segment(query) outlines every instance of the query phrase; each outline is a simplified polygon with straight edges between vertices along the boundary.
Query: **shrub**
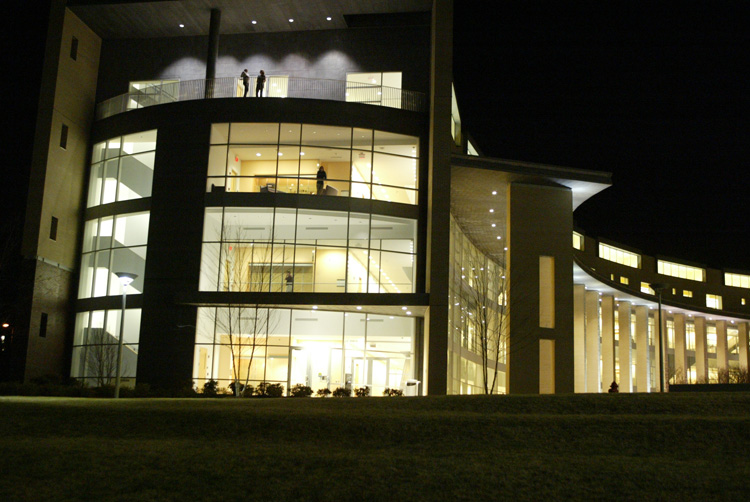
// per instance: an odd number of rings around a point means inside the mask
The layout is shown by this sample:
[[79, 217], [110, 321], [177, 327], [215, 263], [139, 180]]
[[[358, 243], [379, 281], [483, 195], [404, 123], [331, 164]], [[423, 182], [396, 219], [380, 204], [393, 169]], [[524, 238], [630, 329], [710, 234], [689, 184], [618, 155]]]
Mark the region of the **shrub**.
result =
[[370, 395], [370, 388], [366, 386], [364, 387], [356, 388], [355, 391], [355, 395], [358, 397], [366, 397]]
[[384, 396], [395, 397], [403, 396], [403, 390], [399, 389], [396, 389], [386, 388], [383, 393]]
[[241, 397], [246, 398], [254, 397], [256, 390], [253, 386], [248, 384], [249, 385], [245, 386], [243, 390], [242, 389]]
[[258, 386], [254, 394], [261, 397], [282, 397], [284, 389], [283, 385], [276, 383], [261, 382]]
[[351, 395], [351, 389], [346, 388], [342, 387], [338, 387], [332, 392], [332, 396], [335, 397], [350, 397]]
[[331, 395], [331, 390], [327, 388], [322, 388], [318, 390], [316, 394], [319, 397], [327, 397]]
[[290, 390], [290, 397], [310, 397], [313, 392], [311, 387], [305, 385], [299, 384], [295, 384]]
[[214, 380], [210, 380], [205, 382], [202, 390], [202, 394], [207, 397], [213, 397], [217, 396], [218, 392], [218, 382]]

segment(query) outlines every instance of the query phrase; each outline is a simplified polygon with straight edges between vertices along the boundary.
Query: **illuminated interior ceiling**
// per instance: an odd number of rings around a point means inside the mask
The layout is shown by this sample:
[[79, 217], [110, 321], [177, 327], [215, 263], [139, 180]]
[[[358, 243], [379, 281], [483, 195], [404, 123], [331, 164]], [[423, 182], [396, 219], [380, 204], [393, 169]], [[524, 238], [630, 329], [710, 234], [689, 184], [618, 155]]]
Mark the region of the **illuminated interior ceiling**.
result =
[[[210, 10], [217, 7], [221, 12], [221, 34], [304, 31], [311, 30], [345, 29], [353, 21], [352, 16], [395, 13], [404, 14], [431, 12], [432, 0], [281, 0], [215, 0], [147, 1], [114, 3], [110, 0], [93, 1], [89, 0], [72, 0], [68, 2], [69, 8], [98, 35], [105, 39], [147, 38], [208, 35], [210, 22]], [[423, 17], [406, 18], [401, 22], [423, 22]]]
[[608, 173], [473, 156], [453, 155], [451, 161], [451, 211], [457, 222], [473, 243], [484, 253], [499, 263], [503, 263], [507, 236], [506, 222], [507, 188], [509, 183], [520, 182], [551, 186], [566, 187], [571, 189], [573, 197], [572, 211], [590, 197], [610, 186], [610, 174]]

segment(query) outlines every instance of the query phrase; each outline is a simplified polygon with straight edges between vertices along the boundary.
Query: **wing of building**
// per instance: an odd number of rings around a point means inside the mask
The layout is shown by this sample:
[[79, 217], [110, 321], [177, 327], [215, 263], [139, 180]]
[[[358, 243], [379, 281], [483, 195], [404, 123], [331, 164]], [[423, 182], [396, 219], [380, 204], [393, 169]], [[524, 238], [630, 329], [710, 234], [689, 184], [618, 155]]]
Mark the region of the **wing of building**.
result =
[[[29, 294], [14, 329], [13, 376], [25, 380], [49, 374], [75, 377], [94, 387], [114, 381], [118, 343], [123, 345], [121, 372], [124, 384], [147, 383], [153, 388], [176, 389], [217, 381], [219, 386], [278, 383], [287, 391], [299, 383], [313, 389], [368, 388], [373, 396], [394, 388], [413, 394], [534, 393], [606, 392], [613, 380], [622, 392], [659, 392], [662, 378], [671, 383], [715, 381], [748, 366], [749, 275], [644, 255], [626, 246], [594, 240], [573, 228], [573, 210], [612, 182], [608, 173], [483, 157], [463, 129], [452, 84], [452, 1], [442, 0], [268, 2], [257, 0], [200, 0], [127, 2], [54, 0], [52, 9], [23, 245]], [[119, 277], [124, 273], [136, 278], [124, 289]]]

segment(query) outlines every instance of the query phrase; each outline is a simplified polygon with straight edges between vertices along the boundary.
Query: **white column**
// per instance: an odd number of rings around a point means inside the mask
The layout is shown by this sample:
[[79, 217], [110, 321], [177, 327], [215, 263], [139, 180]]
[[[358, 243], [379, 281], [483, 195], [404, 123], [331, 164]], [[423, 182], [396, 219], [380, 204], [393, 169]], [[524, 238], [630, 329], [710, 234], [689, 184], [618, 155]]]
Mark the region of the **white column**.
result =
[[574, 287], [574, 318], [573, 322], [574, 332], [574, 392], [579, 393], [585, 392], [586, 388], [585, 345], [585, 333], [586, 329], [585, 316], [585, 286], [576, 284]]
[[697, 316], [694, 318], [695, 328], [695, 333], [696, 379], [697, 383], [707, 383], [707, 371], [708, 367], [707, 362], [707, 345], [706, 322], [706, 318]]
[[615, 379], [615, 363], [614, 340], [614, 297], [607, 295], [601, 297], [602, 321], [602, 350], [602, 369], [601, 378], [602, 390], [607, 390]]
[[744, 322], [738, 324], [739, 346], [739, 367], [745, 371], [750, 370], [750, 357], [748, 343], [748, 323]]
[[620, 379], [619, 384], [619, 392], [632, 392], [631, 363], [631, 321], [630, 317], [631, 309], [631, 303], [624, 301], [620, 301], [618, 305], [618, 318], [619, 340], [618, 348], [619, 370]]
[[635, 313], [636, 318], [635, 329], [636, 353], [636, 379], [635, 383], [638, 392], [649, 392], [650, 388], [649, 381], [649, 367], [648, 322], [648, 308], [645, 306], [635, 306]]
[[684, 314], [677, 313], [673, 315], [675, 344], [674, 350], [675, 352], [675, 367], [673, 370], [675, 376], [674, 379], [674, 383], [685, 383], [686, 381], [687, 360], [686, 353], [686, 342], [685, 319]]
[[586, 392], [595, 393], [600, 392], [599, 383], [599, 359], [600, 355], [599, 348], [599, 294], [595, 291], [585, 291], [585, 318], [586, 326], [585, 339], [586, 345], [585, 349], [586, 355]]
[[717, 370], [719, 373], [728, 371], [728, 356], [726, 320], [717, 320], [715, 324], [716, 328], [717, 344], [716, 348], [717, 366]]

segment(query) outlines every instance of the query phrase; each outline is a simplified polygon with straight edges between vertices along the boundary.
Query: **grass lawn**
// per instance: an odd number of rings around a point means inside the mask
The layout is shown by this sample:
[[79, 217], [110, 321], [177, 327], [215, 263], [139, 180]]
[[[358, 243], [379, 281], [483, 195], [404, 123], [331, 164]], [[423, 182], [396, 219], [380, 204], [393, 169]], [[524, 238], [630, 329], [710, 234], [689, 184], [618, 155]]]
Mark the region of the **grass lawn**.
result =
[[423, 500], [749, 500], [750, 484], [750, 393], [682, 393], [661, 395], [467, 396], [409, 398], [243, 399], [144, 399], [0, 398], [0, 501], [90, 500], [302, 500], [306, 501]]

